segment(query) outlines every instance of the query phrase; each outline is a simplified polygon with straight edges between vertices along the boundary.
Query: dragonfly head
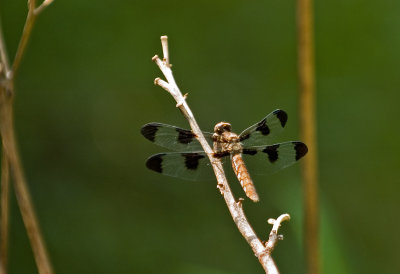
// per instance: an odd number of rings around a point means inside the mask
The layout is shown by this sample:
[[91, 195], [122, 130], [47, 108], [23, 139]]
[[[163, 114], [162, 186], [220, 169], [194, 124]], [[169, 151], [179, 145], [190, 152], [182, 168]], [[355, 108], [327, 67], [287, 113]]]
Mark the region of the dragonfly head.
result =
[[225, 132], [231, 132], [231, 130], [232, 128], [230, 123], [225, 122], [221, 122], [217, 124], [216, 124], [214, 128], [214, 132], [218, 134], [221, 134]]

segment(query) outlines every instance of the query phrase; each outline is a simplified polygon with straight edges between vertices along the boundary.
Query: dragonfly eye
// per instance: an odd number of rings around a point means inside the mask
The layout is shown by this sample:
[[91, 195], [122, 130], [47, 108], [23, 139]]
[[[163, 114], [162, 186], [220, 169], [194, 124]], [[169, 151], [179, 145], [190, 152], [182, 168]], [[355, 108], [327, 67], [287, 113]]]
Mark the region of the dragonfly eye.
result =
[[219, 134], [222, 134], [224, 132], [231, 132], [231, 124], [226, 122], [221, 122], [217, 124], [216, 125], [214, 129], [214, 133], [215, 132]]
[[224, 126], [224, 130], [228, 132], [231, 132], [232, 129], [231, 124], [227, 123], [225, 123]]

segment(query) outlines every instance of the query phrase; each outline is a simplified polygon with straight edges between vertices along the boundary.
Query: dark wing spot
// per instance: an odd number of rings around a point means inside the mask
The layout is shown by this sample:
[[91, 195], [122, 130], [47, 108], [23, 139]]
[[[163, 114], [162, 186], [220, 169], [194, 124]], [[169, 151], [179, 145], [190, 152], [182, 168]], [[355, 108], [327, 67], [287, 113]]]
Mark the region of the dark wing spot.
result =
[[240, 141], [243, 141], [249, 138], [250, 136], [250, 134], [246, 134], [242, 136], [240, 136]]
[[197, 136], [192, 132], [191, 131], [178, 128], [176, 128], [176, 130], [178, 133], [178, 142], [182, 144], [187, 144], [191, 142], [192, 142], [193, 138]]
[[276, 110], [273, 113], [279, 120], [281, 124], [282, 127], [285, 127], [288, 117], [286, 112], [282, 110], [278, 110], [280, 109]]
[[268, 135], [270, 133], [270, 129], [269, 128], [266, 124], [266, 119], [263, 119], [263, 120], [259, 122], [257, 126], [256, 131], [260, 131], [262, 135]]
[[185, 165], [188, 169], [193, 170], [197, 169], [197, 168], [199, 164], [199, 160], [205, 157], [206, 156], [195, 153], [183, 153], [182, 155], [185, 159]]
[[295, 147], [296, 155], [296, 161], [300, 159], [308, 152], [308, 148], [307, 147], [304, 143], [300, 142], [291, 142], [295, 145], [294, 149]]
[[162, 163], [163, 159], [161, 158], [166, 154], [164, 153], [161, 153], [153, 155], [151, 157], [147, 159], [146, 163], [146, 167], [152, 170], [157, 172], [162, 173]]
[[217, 152], [212, 155], [216, 158], [221, 158], [227, 156], [231, 155], [230, 154], [229, 152]]
[[254, 155], [258, 152], [257, 151], [256, 149], [243, 149], [242, 153], [245, 154], [250, 155]]
[[263, 152], [268, 154], [269, 161], [272, 163], [276, 161], [278, 158], [278, 152], [279, 144], [275, 144], [277, 145], [273, 145], [266, 147], [263, 151]]
[[141, 133], [144, 137], [153, 142], [154, 142], [156, 133], [159, 127], [159, 124], [155, 123], [149, 123], [145, 125], [141, 128]]

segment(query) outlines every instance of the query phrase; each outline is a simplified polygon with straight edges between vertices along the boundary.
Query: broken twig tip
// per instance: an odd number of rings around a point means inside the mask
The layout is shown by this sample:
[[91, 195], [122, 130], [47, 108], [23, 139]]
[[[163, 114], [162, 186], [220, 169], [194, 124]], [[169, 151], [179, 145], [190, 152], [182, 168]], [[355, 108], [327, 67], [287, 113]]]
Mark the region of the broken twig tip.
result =
[[166, 36], [161, 36], [161, 41], [163, 53], [163, 60], [166, 65], [166, 66], [170, 67], [169, 53], [168, 46], [168, 37]]
[[287, 221], [290, 220], [290, 215], [288, 214], [281, 214], [276, 220], [272, 218], [268, 219], [268, 223], [272, 225], [273, 225], [270, 236], [272, 234], [277, 234], [278, 230], [280, 226], [283, 221]]
[[158, 55], [156, 55], [152, 57], [152, 61], [154, 61], [154, 62], [158, 59], [159, 59]]
[[184, 104], [181, 102], [180, 102], [176, 104], [176, 107], [179, 108]]
[[275, 246], [279, 240], [283, 240], [283, 235], [278, 234], [278, 230], [282, 222], [290, 219], [290, 215], [288, 214], [281, 214], [277, 219], [273, 219], [273, 218], [268, 219], [268, 223], [273, 225], [273, 226], [269, 235], [269, 239], [268, 240], [264, 245], [266, 249], [267, 254], [271, 254], [271, 253], [275, 247]]
[[274, 218], [270, 218], [267, 220], [268, 224], [274, 225], [272, 224], [274, 224], [276, 220]]

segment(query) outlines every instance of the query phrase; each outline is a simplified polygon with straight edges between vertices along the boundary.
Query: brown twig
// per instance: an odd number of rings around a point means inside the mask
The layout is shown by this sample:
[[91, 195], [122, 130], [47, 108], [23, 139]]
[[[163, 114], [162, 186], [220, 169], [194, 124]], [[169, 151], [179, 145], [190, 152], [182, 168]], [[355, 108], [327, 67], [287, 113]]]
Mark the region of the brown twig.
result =
[[34, 14], [37, 15], [38, 15], [47, 7], [54, 1], [52, 0], [44, 0], [41, 5], [34, 10]]
[[318, 187], [317, 164], [316, 130], [315, 99], [314, 53], [313, 42], [313, 21], [312, 0], [298, 0], [297, 9], [298, 39], [298, 70], [300, 89], [299, 105], [300, 113], [301, 139], [308, 145], [309, 151], [308, 156], [303, 160], [302, 171], [304, 195], [304, 212], [305, 220], [304, 227], [305, 249], [308, 273], [312, 274], [316, 274], [320, 273], [319, 230], [319, 224]]
[[[156, 54], [152, 59], [158, 66], [164, 75], [167, 81], [162, 80], [159, 78], [155, 78], [155, 84], [160, 86], [172, 95], [176, 102], [178, 107], [188, 121], [193, 132], [202, 146], [210, 161], [218, 182], [217, 186], [224, 198], [233, 219], [239, 231], [251, 247], [255, 255], [259, 260], [266, 273], [279, 273], [277, 268], [271, 256], [271, 254], [273, 247], [267, 248], [257, 236], [247, 219], [243, 210], [241, 199], [237, 202], [234, 197], [227, 180], [220, 159], [213, 157], [213, 151], [204, 137], [202, 132], [199, 127], [192, 112], [187, 104], [185, 96], [183, 96], [176, 83], [172, 73], [168, 52], [167, 36], [162, 36], [161, 38], [164, 55], [163, 61]], [[278, 242], [274, 241], [269, 244], [273, 246]]]
[[21, 37], [16, 53], [12, 67], [12, 78], [16, 78], [15, 77], [19, 69], [22, 58], [26, 50], [27, 44], [30, 38], [33, 27], [36, 21], [38, 15], [49, 5], [54, 1], [52, 0], [44, 0], [40, 6], [36, 8], [36, 0], [28, 0], [28, 7], [29, 7], [27, 16]]
[[[9, 214], [9, 169], [8, 160], [5, 153], [4, 147], [2, 147], [1, 170], [1, 208], [0, 221], [1, 219], [0, 228], [0, 274], [4, 274], [7, 273], [8, 246]], [[0, 94], [5, 93], [5, 86], [8, 79], [7, 79], [10, 74], [10, 69], [3, 35], [1, 21], [0, 24], [0, 81], [4, 81], [0, 85]]]
[[[9, 62], [5, 44], [3, 35], [1, 21], [0, 23], [0, 75], [3, 75], [5, 79], [9, 78], [10, 70]], [[2, 76], [0, 79], [3, 78]]]
[[34, 12], [34, 11], [36, 7], [36, 0], [29, 0], [28, 3], [28, 12], [27, 16], [21, 37], [12, 66], [12, 71], [11, 69], [12, 74], [10, 78], [14, 79], [17, 73], [20, 66], [21, 61], [26, 49], [36, 18], [37, 18]]
[[1, 214], [0, 235], [1, 239], [0, 246], [0, 273], [7, 274], [8, 244], [8, 238], [9, 216], [9, 169], [8, 160], [5, 153], [3, 148], [2, 152], [1, 167]]
[[6, 271], [7, 244], [8, 218], [8, 203], [6, 204], [8, 197], [8, 171], [11, 171], [13, 179], [15, 192], [21, 213], [31, 245], [39, 273], [52, 273], [52, 268], [47, 253], [29, 192], [18, 151], [15, 134], [13, 116], [13, 105], [15, 77], [17, 73], [37, 16], [51, 1], [45, 1], [36, 9], [36, 0], [30, 0], [28, 3], [28, 13], [14, 61], [10, 69], [5, 48], [5, 44], [2, 35], [0, 35], [0, 64], [3, 69], [3, 73], [0, 73], [0, 131], [2, 139], [3, 147], [2, 176], [1, 180], [2, 186], [2, 199], [6, 198], [2, 203], [2, 225], [1, 230], [2, 242], [1, 246], [2, 260], [2, 270]]
[[37, 219], [27, 185], [16, 144], [15, 133], [13, 123], [13, 109], [11, 101], [5, 92], [3, 92], [0, 97], [0, 130], [3, 142], [3, 147], [7, 157], [10, 167], [11, 174], [13, 175], [14, 188], [21, 213], [32, 248], [39, 273], [52, 273], [52, 269], [51, 266], [44, 243], [42, 235], [40, 231]]

